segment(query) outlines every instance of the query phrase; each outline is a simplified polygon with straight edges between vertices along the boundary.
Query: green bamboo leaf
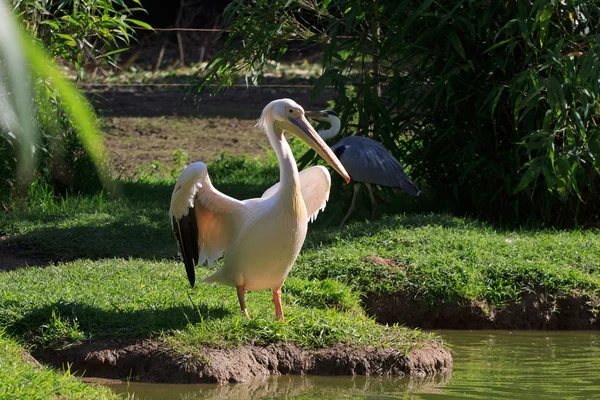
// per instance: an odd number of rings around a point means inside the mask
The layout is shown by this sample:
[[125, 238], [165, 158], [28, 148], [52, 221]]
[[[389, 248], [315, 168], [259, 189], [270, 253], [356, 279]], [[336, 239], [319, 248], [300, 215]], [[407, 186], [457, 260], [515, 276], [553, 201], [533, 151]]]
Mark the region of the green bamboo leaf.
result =
[[125, 22], [132, 24], [146, 29], [153, 30], [152, 26], [147, 23], [136, 19], [128, 18], [124, 20], [127, 21]]
[[115, 54], [116, 54], [129, 50], [129, 48], [125, 47], [123, 48], [118, 49], [111, 51], [110, 51], [102, 55], [102, 57], [109, 57]]
[[554, 140], [554, 136], [553, 134], [548, 136], [548, 139], [546, 145], [547, 146], [546, 153], [547, 154], [551, 164], [552, 168], [554, 168], [555, 156], [556, 149], [555, 148]]
[[556, 184], [559, 194], [564, 198], [568, 193], [571, 186], [571, 182], [570, 176], [571, 166], [568, 160], [564, 156], [560, 156], [557, 160], [555, 164], [555, 169], [554, 169], [556, 177]]
[[2, 66], [1, 72], [6, 73], [5, 77], [0, 77], [0, 122], [12, 131], [15, 139], [19, 140], [19, 145], [17, 151], [18, 170], [17, 171], [19, 183], [24, 183], [30, 180], [33, 175], [35, 160], [35, 154], [34, 149], [38, 142], [38, 138], [32, 110], [33, 109], [32, 96], [30, 89], [28, 65], [23, 49], [26, 44], [21, 35], [19, 29], [15, 23], [11, 14], [4, 2], [0, 2], [0, 58]]
[[415, 19], [421, 17], [422, 13], [428, 8], [430, 7], [433, 2], [433, 0], [426, 0], [421, 3], [421, 4], [417, 10], [413, 13], [411, 13], [409, 18], [405, 21], [403, 28], [405, 32], [409, 30], [412, 23]]
[[491, 108], [491, 115], [493, 116], [495, 112], [495, 109], [505, 88], [505, 86], [500, 86], [502, 87], [499, 87], [492, 103]]
[[105, 150], [102, 137], [96, 128], [97, 124], [96, 120], [91, 108], [88, 103], [66, 79], [62, 75], [55, 67], [50, 59], [38, 45], [32, 40], [24, 40], [24, 49], [33, 71], [42, 79], [49, 80], [60, 95], [60, 99], [69, 116], [73, 121], [76, 130], [84, 148], [95, 164], [99, 172], [104, 185], [109, 187], [112, 183], [106, 174], [102, 173], [103, 157], [105, 154]]
[[57, 22], [53, 20], [42, 20], [44, 21], [40, 21], [41, 26], [42, 25], [46, 25], [50, 26], [55, 29], [59, 29], [60, 28], [60, 24]]
[[70, 46], [75, 47], [77, 46], [77, 44], [74, 38], [71, 36], [67, 34], [57, 33], [56, 35], [66, 40], [66, 44]]
[[[517, 108], [517, 112], [528, 106], [533, 100], [537, 100], [539, 97], [540, 92], [545, 88], [544, 84], [534, 89], [529, 91], [528, 95], [522, 100]], [[525, 114], [527, 113], [523, 113], [523, 115]]]
[[592, 54], [587, 53], [579, 58], [584, 60], [581, 61], [581, 65], [578, 71], [579, 73], [579, 84], [586, 84], [588, 80], [592, 74], [593, 70], [598, 68], [598, 59]]
[[547, 83], [548, 99], [551, 107], [558, 106], [558, 110], [564, 108], [565, 104], [565, 98], [562, 86], [558, 79], [554, 76], [549, 76]]
[[462, 59], [466, 59], [466, 57], [465, 52], [459, 37], [458, 36], [455, 30], [452, 30], [449, 35], [449, 38], [456, 52], [460, 55]]
[[508, 38], [510, 39], [506, 39], [494, 44], [484, 51], [483, 54], [485, 54], [498, 48], [504, 45], [513, 41], [513, 38]]
[[514, 194], [524, 189], [530, 185], [539, 175], [541, 170], [542, 164], [542, 159], [536, 158], [530, 163], [527, 169], [521, 178], [518, 184], [514, 190]]
[[546, 186], [551, 190], [554, 190], [556, 186], [555, 180], [555, 176], [551, 168], [544, 164], [541, 170], [546, 182]]
[[585, 127], [581, 117], [577, 110], [573, 110], [573, 116], [576, 124], [578, 128], [581, 132], [585, 132]]

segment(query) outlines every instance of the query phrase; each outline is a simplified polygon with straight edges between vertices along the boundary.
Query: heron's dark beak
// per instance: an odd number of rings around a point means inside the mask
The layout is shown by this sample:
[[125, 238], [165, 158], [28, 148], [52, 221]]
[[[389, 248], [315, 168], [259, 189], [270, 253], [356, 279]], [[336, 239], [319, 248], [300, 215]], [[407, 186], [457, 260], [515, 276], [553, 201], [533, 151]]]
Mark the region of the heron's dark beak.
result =
[[289, 116], [288, 120], [292, 125], [289, 129], [285, 128], [291, 133], [303, 140], [312, 148], [329, 164], [349, 183], [350, 182], [350, 178], [347, 172], [337, 157], [309, 123], [303, 114], [302, 116], [295, 118]]

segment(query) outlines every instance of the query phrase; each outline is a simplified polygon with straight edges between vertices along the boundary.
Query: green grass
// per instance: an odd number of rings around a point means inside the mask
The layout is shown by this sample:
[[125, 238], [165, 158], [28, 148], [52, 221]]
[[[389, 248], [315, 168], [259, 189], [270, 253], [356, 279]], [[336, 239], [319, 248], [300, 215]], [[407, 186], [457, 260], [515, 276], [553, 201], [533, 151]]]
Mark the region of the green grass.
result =
[[[327, 278], [350, 285], [358, 293], [376, 292], [380, 293], [405, 292], [430, 304], [458, 301], [485, 301], [495, 307], [516, 301], [527, 291], [540, 290], [555, 296], [566, 296], [574, 290], [596, 296], [600, 288], [600, 233], [596, 230], [558, 230], [531, 228], [507, 229], [470, 219], [437, 214], [414, 214], [383, 217], [374, 223], [364, 222], [364, 216], [369, 214], [368, 199], [350, 225], [342, 230], [335, 228], [346, 209], [347, 199], [334, 192], [326, 210], [310, 228], [306, 243], [291, 275], [302, 279], [321, 280]], [[149, 260], [176, 260], [176, 250], [167, 215], [170, 196], [177, 172], [159, 176], [147, 175], [140, 181], [122, 183], [119, 199], [113, 199], [107, 194], [58, 200], [42, 188], [33, 189], [29, 206], [0, 217], [0, 235], [8, 236], [7, 243], [56, 260], [127, 258]], [[208, 167], [214, 184], [224, 192], [238, 198], [257, 197], [278, 179], [276, 160], [271, 156], [265, 160], [223, 156]], [[395, 265], [390, 266], [375, 264], [369, 260], [368, 256], [378, 256], [394, 260]], [[382, 205], [382, 212], [397, 209], [398, 204]], [[301, 154], [304, 149], [294, 143], [296, 153]]]
[[[500, 306], [516, 301], [527, 291], [539, 290], [554, 296], [566, 296], [574, 290], [596, 296], [600, 293], [600, 235], [597, 231], [536, 229], [501, 229], [469, 219], [436, 214], [420, 215], [386, 217], [375, 223], [354, 223], [343, 231], [327, 229], [314, 232], [300, 256], [293, 271], [293, 276], [314, 279], [332, 278], [349, 284], [361, 292], [391, 293], [405, 292], [430, 304], [457, 301], [485, 301], [494, 306]], [[378, 256], [393, 260], [395, 265], [387, 266], [371, 262], [367, 256]]]
[[[387, 345], [406, 350], [422, 340], [427, 340], [432, 336], [412, 330], [378, 325], [360, 310], [357, 296], [347, 286], [335, 281], [310, 282], [292, 277], [284, 289], [283, 300], [287, 321], [282, 323], [274, 319], [274, 309], [269, 291], [249, 292], [247, 296], [248, 309], [253, 318], [247, 321], [239, 311], [236, 292], [233, 288], [201, 285], [194, 289], [189, 288], [182, 265], [176, 261], [149, 261], [138, 259], [105, 259], [94, 261], [84, 259], [45, 268], [22, 269], [8, 273], [0, 273], [0, 324], [10, 335], [47, 348], [63, 348], [86, 340], [155, 338], [167, 342], [175, 352], [185, 348], [191, 352], [201, 344], [225, 346], [253, 343], [268, 344], [282, 341], [291, 342], [306, 347], [319, 347], [337, 343], [356, 345]], [[209, 270], [200, 270], [200, 277], [209, 274]]]
[[[559, 231], [529, 228], [507, 229], [465, 218], [434, 214], [417, 214], [383, 217], [375, 223], [365, 222], [368, 206], [343, 230], [330, 227], [338, 223], [346, 207], [345, 198], [332, 198], [326, 211], [310, 229], [305, 246], [284, 287], [283, 299], [286, 323], [275, 321], [270, 291], [248, 292], [247, 299], [251, 321], [241, 317], [234, 288], [201, 285], [190, 290], [181, 261], [176, 258], [176, 246], [167, 215], [169, 200], [175, 177], [168, 171], [164, 174], [146, 174], [137, 182], [122, 182], [118, 196], [104, 194], [58, 199], [42, 186], [34, 186], [27, 206], [14, 206], [0, 217], [0, 236], [8, 237], [1, 246], [16, 247], [62, 262], [46, 268], [26, 268], [0, 274], [0, 329], [27, 344], [57, 349], [90, 340], [153, 338], [181, 356], [197, 355], [200, 344], [231, 346], [247, 343], [265, 344], [286, 341], [310, 348], [338, 344], [394, 346], [403, 352], [435, 337], [417, 330], [378, 325], [361, 310], [360, 299], [367, 293], [407, 293], [432, 306], [445, 302], [484, 301], [495, 307], [517, 301], [526, 292], [535, 290], [561, 297], [576, 291], [598, 297], [600, 286], [600, 233], [590, 230]], [[212, 179], [219, 189], [238, 198], [258, 196], [278, 178], [275, 159], [262, 160], [225, 156], [208, 166]], [[373, 263], [373, 255], [387, 259], [388, 265]], [[213, 270], [198, 268], [200, 279]], [[398, 205], [382, 206], [384, 212]]]
[[40, 367], [31, 362], [26, 350], [0, 331], [0, 399], [17, 399], [21, 400], [34, 399], [120, 399], [124, 397], [113, 394], [109, 388], [96, 385], [85, 384], [75, 377], [68, 371], [60, 373], [46, 367]]
[[[28, 205], [15, 206], [0, 218], [0, 235], [9, 237], [3, 245], [27, 250], [32, 254], [62, 262], [45, 268], [25, 268], [9, 272], [0, 272], [0, 326], [9, 336], [42, 348], [61, 349], [87, 341], [106, 339], [132, 339], [150, 338], [160, 341], [179, 356], [199, 355], [200, 345], [233, 346], [248, 343], [266, 344], [284, 341], [307, 347], [320, 347], [338, 343], [361, 345], [392, 346], [402, 352], [435, 338], [431, 335], [405, 328], [381, 326], [365, 315], [360, 305], [360, 293], [336, 279], [289, 278], [284, 286], [283, 299], [286, 323], [274, 319], [274, 308], [269, 291], [248, 292], [246, 300], [252, 320], [243, 319], [234, 288], [200, 285], [190, 290], [181, 261], [177, 260], [175, 242], [166, 213], [174, 180], [170, 172], [162, 175], [147, 174], [139, 181], [122, 183], [116, 196], [103, 193], [92, 196], [57, 198], [43, 186], [33, 186]], [[278, 173], [274, 159], [260, 161], [239, 157], [222, 157], [210, 166], [211, 176], [220, 190], [241, 197], [258, 196], [277, 179]], [[211, 269], [198, 268], [199, 277], [209, 274]]]
[[[169, 65], [159, 70], [145, 69], [141, 66], [131, 66], [125, 69], [111, 69], [106, 71], [101, 75], [85, 74], [81, 82], [86, 83], [121, 84], [132, 83], [188, 84], [191, 82], [197, 71], [205, 69], [207, 62], [188, 65], [184, 67]], [[319, 64], [311, 63], [305, 60], [277, 63], [273, 61], [265, 65], [264, 75], [261, 79], [262, 84], [295, 84], [310, 84], [317, 80], [321, 73], [321, 68]], [[236, 84], [246, 84], [246, 79], [245, 75], [241, 73], [234, 78]], [[70, 77], [74, 80], [76, 75], [74, 71], [70, 71]]]

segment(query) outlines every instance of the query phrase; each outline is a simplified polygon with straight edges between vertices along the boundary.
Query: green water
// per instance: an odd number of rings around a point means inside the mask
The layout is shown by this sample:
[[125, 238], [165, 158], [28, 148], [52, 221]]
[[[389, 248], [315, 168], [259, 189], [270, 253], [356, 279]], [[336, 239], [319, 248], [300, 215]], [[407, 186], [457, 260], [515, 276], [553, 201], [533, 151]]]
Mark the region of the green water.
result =
[[113, 385], [113, 389], [119, 393], [135, 393], [136, 398], [150, 400], [237, 399], [471, 399], [600, 399], [600, 333], [593, 332], [485, 331], [440, 331], [441, 336], [450, 344], [454, 359], [454, 369], [452, 373], [424, 379], [403, 378], [283, 376], [254, 381], [242, 384], [216, 385], [174, 385], [137, 383]]

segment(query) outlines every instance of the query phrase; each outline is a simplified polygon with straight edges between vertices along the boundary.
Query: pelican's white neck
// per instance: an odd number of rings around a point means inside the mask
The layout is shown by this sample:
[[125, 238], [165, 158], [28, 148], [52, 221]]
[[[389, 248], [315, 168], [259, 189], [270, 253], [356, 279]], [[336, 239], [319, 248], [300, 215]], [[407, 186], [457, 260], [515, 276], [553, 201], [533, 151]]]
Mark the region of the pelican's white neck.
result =
[[332, 138], [336, 136], [340, 132], [341, 126], [341, 122], [339, 118], [329, 118], [328, 117], [327, 122], [331, 124], [330, 128], [325, 130], [319, 130], [318, 133], [320, 137], [324, 140], [327, 140]]
[[299, 178], [297, 166], [291, 149], [281, 130], [278, 130], [275, 126], [275, 120], [264, 121], [263, 125], [270, 143], [276, 154], [279, 162], [280, 170], [280, 186], [283, 190], [299, 186]]

